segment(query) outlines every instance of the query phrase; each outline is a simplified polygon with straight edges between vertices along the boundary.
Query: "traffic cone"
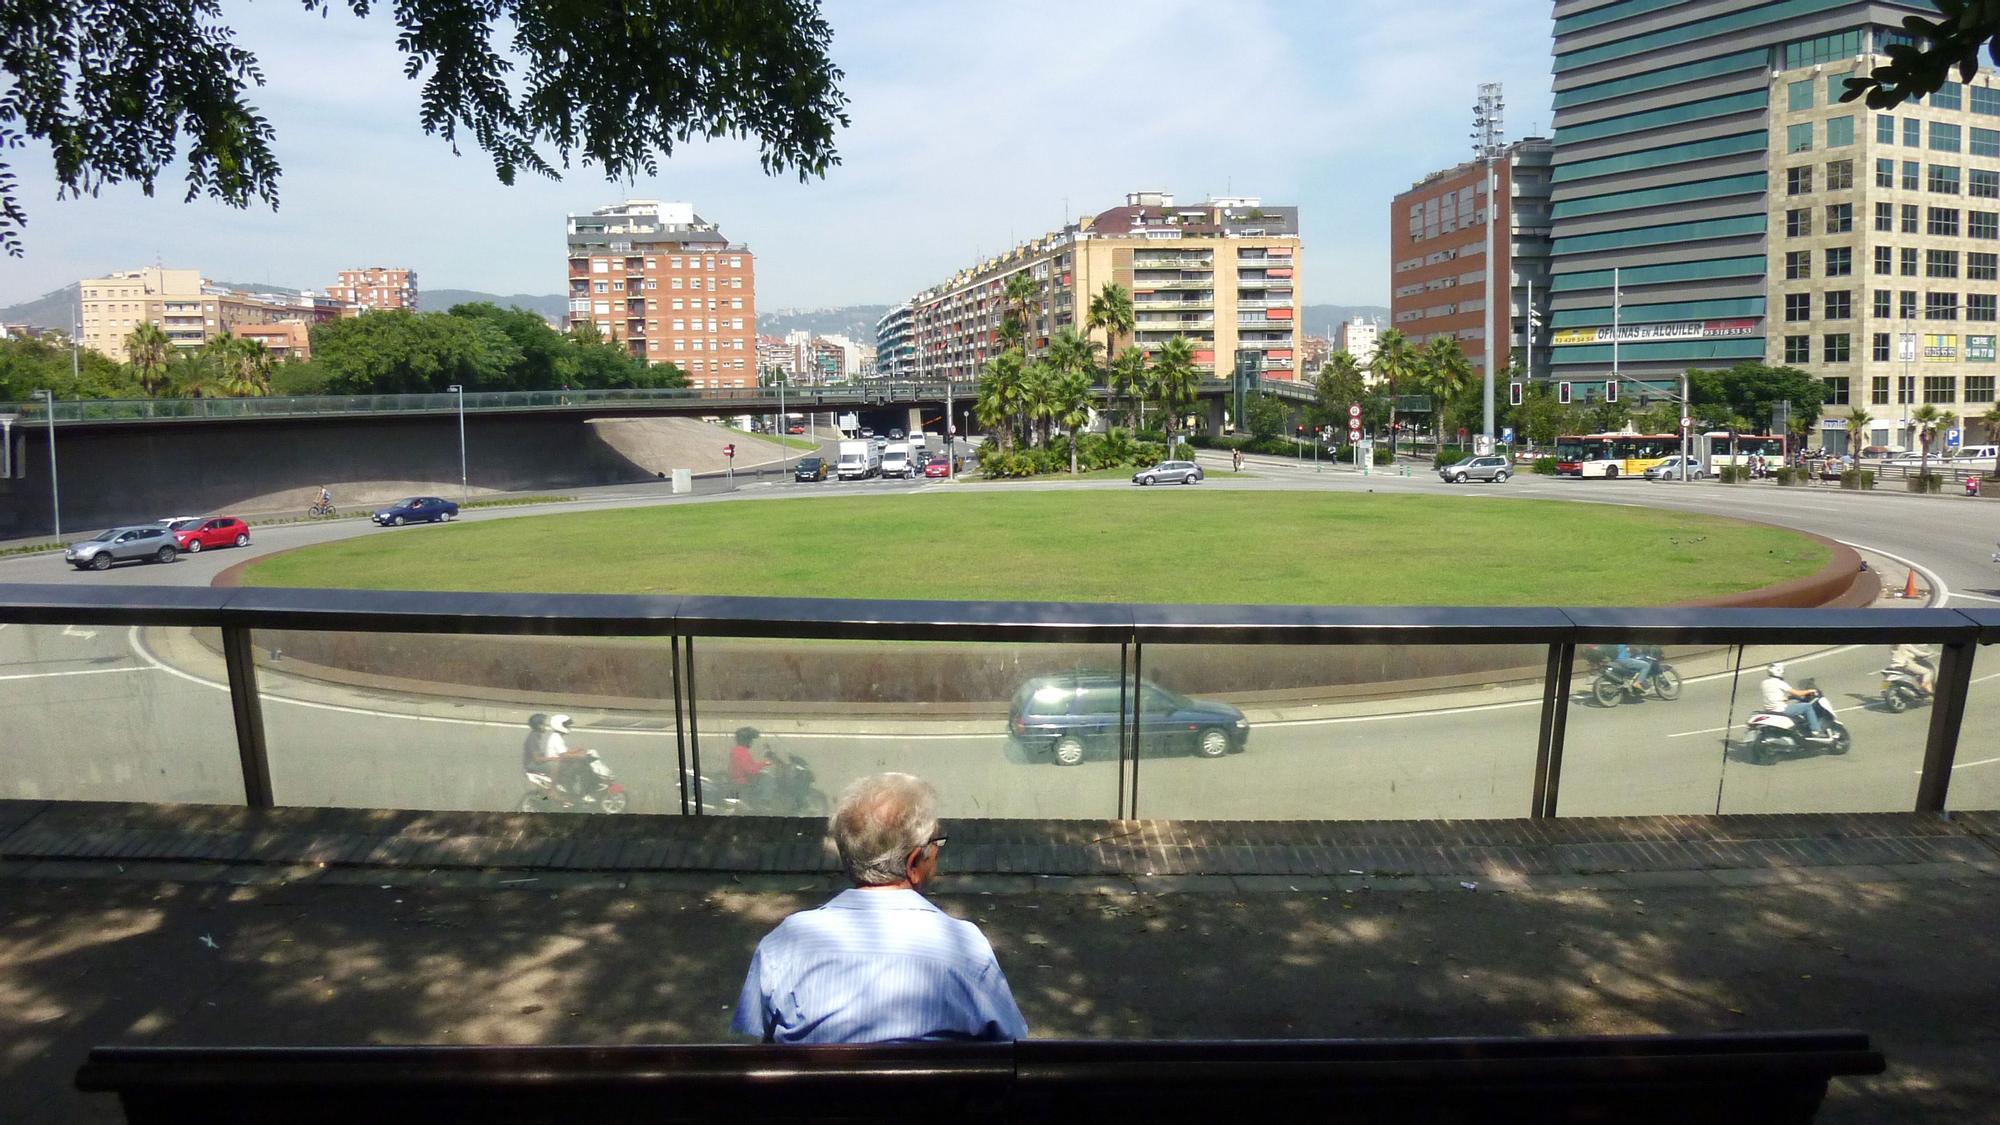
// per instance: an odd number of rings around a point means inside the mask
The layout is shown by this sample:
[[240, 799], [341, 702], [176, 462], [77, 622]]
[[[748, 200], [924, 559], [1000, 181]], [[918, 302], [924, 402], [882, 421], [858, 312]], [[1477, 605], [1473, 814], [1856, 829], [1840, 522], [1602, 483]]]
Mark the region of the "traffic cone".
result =
[[1903, 592], [1901, 596], [1906, 599], [1914, 599], [1920, 596], [1919, 590], [1913, 569], [1910, 569]]

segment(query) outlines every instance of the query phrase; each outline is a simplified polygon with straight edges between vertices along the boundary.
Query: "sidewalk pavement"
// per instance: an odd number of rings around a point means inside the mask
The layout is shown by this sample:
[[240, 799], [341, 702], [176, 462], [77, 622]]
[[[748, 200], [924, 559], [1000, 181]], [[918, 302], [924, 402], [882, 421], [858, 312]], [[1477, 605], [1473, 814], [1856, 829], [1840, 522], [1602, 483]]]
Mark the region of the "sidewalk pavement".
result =
[[[937, 902], [988, 933], [1035, 1035], [1079, 1037], [1258, 1037], [1687, 1032], [1852, 1027], [1870, 1032], [1891, 1060], [1887, 1075], [1834, 1083], [1823, 1122], [2000, 1120], [2000, 937], [1990, 922], [2000, 910], [2000, 815], [1973, 814], [1331, 824], [953, 822]], [[117, 1121], [114, 1104], [70, 1089], [73, 1071], [92, 1044], [595, 1043], [721, 1041], [753, 943], [785, 914], [820, 903], [835, 886], [815, 825], [805, 822], [608, 818], [0, 803], [0, 1121]]]

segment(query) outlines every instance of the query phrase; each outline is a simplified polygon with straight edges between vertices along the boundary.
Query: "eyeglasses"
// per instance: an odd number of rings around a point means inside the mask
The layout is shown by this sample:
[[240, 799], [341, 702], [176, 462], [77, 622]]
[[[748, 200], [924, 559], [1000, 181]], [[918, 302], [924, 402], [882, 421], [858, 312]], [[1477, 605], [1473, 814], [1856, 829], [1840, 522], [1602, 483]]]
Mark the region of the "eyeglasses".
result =
[[933, 845], [940, 848], [948, 842], [948, 836], [942, 835], [934, 837], [927, 841], [927, 845]]

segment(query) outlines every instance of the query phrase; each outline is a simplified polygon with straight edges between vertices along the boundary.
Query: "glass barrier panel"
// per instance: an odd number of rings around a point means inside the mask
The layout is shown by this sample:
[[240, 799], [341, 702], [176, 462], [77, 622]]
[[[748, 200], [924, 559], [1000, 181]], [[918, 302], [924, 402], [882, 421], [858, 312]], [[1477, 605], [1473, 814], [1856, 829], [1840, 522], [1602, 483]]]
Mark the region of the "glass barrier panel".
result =
[[[546, 812], [679, 814], [671, 643], [666, 637], [580, 638], [257, 630], [253, 637], [274, 797], [278, 805]], [[551, 770], [528, 770], [530, 756], [559, 748], [596, 753], [555, 770], [566, 791], [555, 797], [533, 777], [551, 777]], [[555, 746], [535, 716], [569, 715], [572, 727]]]
[[[1929, 726], [1928, 706], [1893, 711], [1883, 696], [1895, 650], [1880, 645], [1837, 645], [1791, 650], [1768, 646], [1748, 646], [1736, 685], [1737, 703], [1719, 811], [1725, 813], [1859, 812], [1909, 811], [1914, 808]], [[1781, 691], [1780, 682], [1794, 692], [1817, 693], [1818, 699], [1790, 698], [1788, 714], [1770, 712]], [[1782, 676], [1772, 676], [1774, 663]]]
[[1137, 815], [1149, 818], [1222, 819], [1318, 819], [1515, 818], [1530, 814], [1547, 650], [1545, 646], [1251, 646], [1145, 645], [1141, 657]]
[[0, 771], [0, 798], [21, 799], [243, 804], [245, 794], [218, 629], [0, 624], [0, 724], [4, 724], [5, 769]]
[[2000, 741], [1993, 736], [2000, 731], [2000, 647], [1984, 646], [1976, 649], [1953, 771], [1946, 797], [1948, 809], [1965, 811], [2000, 809]]
[[1727, 758], [1725, 737], [1732, 725], [1732, 689], [1739, 650], [1734, 646], [1655, 646], [1603, 644], [1578, 646], [1572, 669], [1557, 806], [1561, 816], [1713, 815]]
[[946, 817], [1110, 819], [1116, 815], [1119, 779], [1116, 694], [1119, 646], [791, 640], [696, 637], [693, 683], [699, 726], [702, 806], [707, 814], [821, 816], [848, 782], [885, 770], [914, 773], [936, 784]]

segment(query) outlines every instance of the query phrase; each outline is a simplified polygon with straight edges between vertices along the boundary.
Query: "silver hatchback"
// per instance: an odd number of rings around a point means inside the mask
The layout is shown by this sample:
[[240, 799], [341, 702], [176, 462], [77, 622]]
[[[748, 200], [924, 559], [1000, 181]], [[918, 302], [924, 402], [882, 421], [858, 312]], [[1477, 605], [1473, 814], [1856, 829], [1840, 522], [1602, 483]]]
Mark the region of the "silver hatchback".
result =
[[88, 540], [70, 545], [65, 551], [64, 560], [79, 569], [108, 570], [115, 562], [143, 560], [165, 563], [173, 562], [179, 552], [175, 538], [167, 526], [154, 525], [113, 527]]
[[1465, 483], [1471, 480], [1477, 480], [1498, 483], [1505, 482], [1512, 474], [1512, 465], [1506, 457], [1497, 455], [1475, 457], [1439, 467], [1437, 471], [1442, 480], [1453, 483]]
[[1132, 479], [1134, 483], [1144, 486], [1149, 486], [1158, 483], [1177, 483], [1192, 485], [1204, 479], [1203, 470], [1193, 461], [1168, 460], [1160, 462], [1153, 466], [1135, 473]]

